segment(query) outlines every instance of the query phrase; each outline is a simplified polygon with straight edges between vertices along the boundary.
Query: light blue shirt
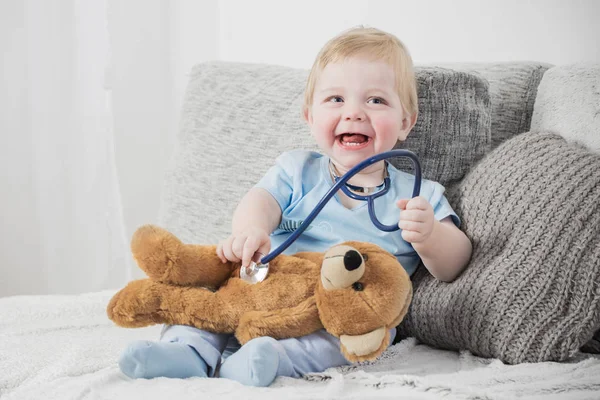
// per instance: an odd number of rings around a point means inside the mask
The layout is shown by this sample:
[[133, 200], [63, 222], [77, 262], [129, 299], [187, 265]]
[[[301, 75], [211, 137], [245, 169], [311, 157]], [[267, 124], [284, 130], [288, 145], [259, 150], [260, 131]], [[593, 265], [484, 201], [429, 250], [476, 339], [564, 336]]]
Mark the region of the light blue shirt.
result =
[[[277, 201], [282, 211], [281, 223], [271, 235], [271, 250], [276, 249], [305, 219], [334, 184], [328, 170], [329, 158], [316, 152], [301, 150], [294, 150], [282, 154], [277, 158], [276, 163], [255, 186], [267, 190]], [[353, 240], [373, 243], [394, 254], [409, 275], [414, 274], [420, 260], [418, 255], [410, 244], [402, 239], [400, 230], [393, 232], [384, 232], [375, 227], [370, 219], [366, 202], [352, 209], [344, 207], [336, 194], [325, 206], [310, 225], [283, 254], [292, 254], [302, 251], [315, 251], [322, 252], [339, 243]], [[398, 224], [400, 211], [395, 203], [398, 199], [411, 198], [415, 176], [398, 170], [389, 163], [388, 170], [391, 183], [388, 193], [374, 201], [376, 214], [379, 220], [386, 225]], [[457, 227], [461, 222], [443, 194], [445, 190], [443, 186], [434, 181], [422, 180], [420, 195], [428, 200], [433, 207], [435, 218], [441, 220], [450, 216]]]

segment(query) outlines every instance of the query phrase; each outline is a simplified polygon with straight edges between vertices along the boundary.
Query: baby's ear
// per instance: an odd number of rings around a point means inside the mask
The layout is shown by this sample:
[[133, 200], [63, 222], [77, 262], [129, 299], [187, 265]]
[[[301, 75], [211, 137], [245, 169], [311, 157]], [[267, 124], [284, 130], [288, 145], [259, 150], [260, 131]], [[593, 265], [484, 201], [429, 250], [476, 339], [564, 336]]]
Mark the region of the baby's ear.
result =
[[417, 113], [414, 113], [414, 114], [407, 116], [402, 120], [402, 124], [400, 132], [398, 136], [398, 141], [404, 141], [416, 123], [417, 119]]
[[312, 115], [308, 106], [304, 105], [306, 106], [303, 106], [303, 116], [305, 121], [310, 125], [312, 125]]

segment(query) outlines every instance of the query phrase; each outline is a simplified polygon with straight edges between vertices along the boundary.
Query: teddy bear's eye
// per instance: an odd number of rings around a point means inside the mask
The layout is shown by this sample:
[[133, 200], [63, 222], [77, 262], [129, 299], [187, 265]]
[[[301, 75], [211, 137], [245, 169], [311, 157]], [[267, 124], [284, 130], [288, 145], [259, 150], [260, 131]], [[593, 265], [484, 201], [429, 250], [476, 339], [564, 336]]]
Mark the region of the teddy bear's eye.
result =
[[361, 254], [364, 262], [368, 261], [368, 254], [364, 253], [365, 254]]
[[356, 291], [363, 291], [364, 287], [362, 283], [360, 282], [356, 282], [352, 284], [352, 288]]

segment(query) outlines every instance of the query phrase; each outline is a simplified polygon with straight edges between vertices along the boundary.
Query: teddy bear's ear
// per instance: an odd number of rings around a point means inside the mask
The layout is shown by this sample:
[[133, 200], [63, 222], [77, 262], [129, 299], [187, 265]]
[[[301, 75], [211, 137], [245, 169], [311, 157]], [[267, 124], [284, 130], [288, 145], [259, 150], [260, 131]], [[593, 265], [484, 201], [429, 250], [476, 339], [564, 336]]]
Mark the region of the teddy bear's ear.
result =
[[376, 359], [387, 347], [390, 341], [390, 335], [389, 330], [384, 327], [381, 327], [365, 334], [359, 335], [340, 335], [340, 346], [343, 354], [346, 359], [352, 362], [367, 361]]

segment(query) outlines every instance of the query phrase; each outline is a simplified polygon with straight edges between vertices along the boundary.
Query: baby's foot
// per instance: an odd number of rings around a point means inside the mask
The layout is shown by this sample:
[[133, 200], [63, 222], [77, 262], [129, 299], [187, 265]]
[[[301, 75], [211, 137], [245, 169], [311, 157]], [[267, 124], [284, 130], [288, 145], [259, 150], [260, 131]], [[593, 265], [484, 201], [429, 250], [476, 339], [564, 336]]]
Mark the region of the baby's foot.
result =
[[144, 378], [148, 379], [158, 377], [178, 378], [199, 377], [207, 377], [207, 365], [204, 361], [194, 349], [188, 345], [176, 342], [164, 342], [136, 341], [128, 346], [122, 354], [119, 360], [119, 365], [122, 372], [126, 375], [132, 378]]
[[276, 377], [280, 361], [277, 348], [278, 344], [276, 340], [270, 337], [259, 337], [248, 342], [244, 345], [235, 353], [228, 357], [222, 365], [220, 369], [220, 377], [235, 380], [245, 385], [262, 387], [270, 385]]

